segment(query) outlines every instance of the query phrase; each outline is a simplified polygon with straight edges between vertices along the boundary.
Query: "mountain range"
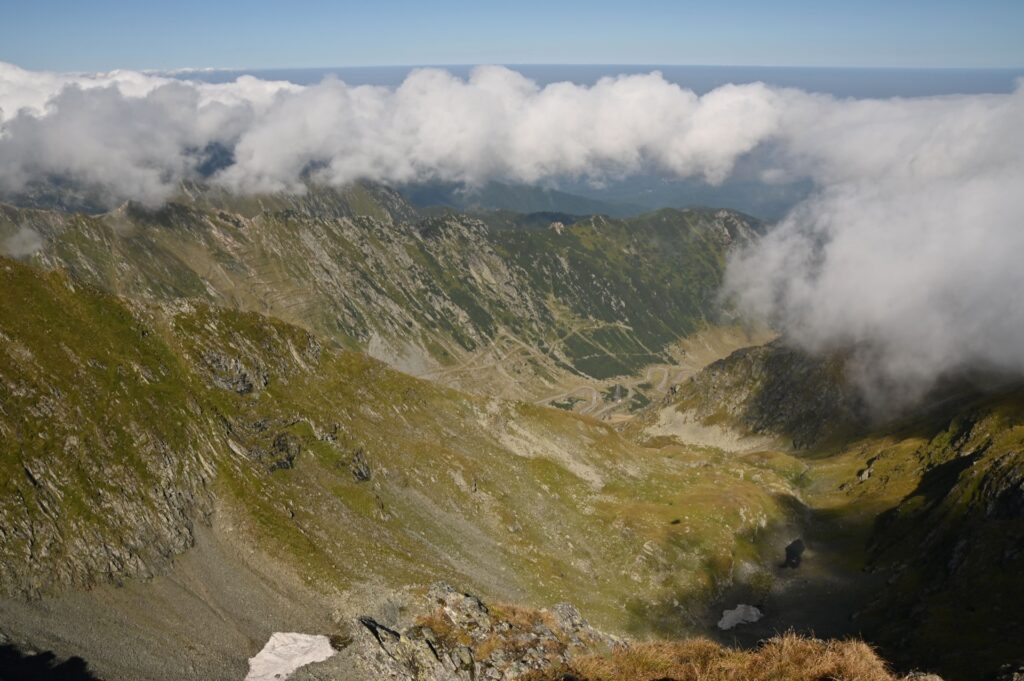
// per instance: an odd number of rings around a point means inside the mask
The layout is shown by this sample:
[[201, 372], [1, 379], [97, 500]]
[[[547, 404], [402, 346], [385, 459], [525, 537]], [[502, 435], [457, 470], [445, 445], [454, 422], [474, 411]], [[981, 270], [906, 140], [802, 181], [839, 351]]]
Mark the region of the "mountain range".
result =
[[[383, 674], [380, 655], [420, 660], [418, 669], [386, 667], [400, 678], [471, 678], [470, 674], [556, 673], [553, 649], [571, 667], [570, 640], [620, 660], [653, 641], [703, 636], [746, 649], [787, 630], [828, 638], [861, 637], [902, 673], [924, 668], [950, 679], [990, 679], [1023, 660], [1024, 476], [1024, 389], [950, 382], [912, 410], [879, 415], [849, 378], [843, 354], [812, 356], [768, 329], [743, 324], [719, 294], [729, 254], [760, 238], [767, 226], [744, 213], [720, 209], [666, 209], [645, 213], [554, 192], [491, 188], [475, 198], [449, 187], [405, 192], [364, 182], [341, 189], [311, 186], [302, 194], [242, 196], [191, 183], [159, 209], [128, 203], [106, 212], [79, 212], [49, 200], [0, 205], [0, 466], [0, 644], [24, 657], [82, 658], [95, 679], [243, 679], [247, 662], [275, 632], [313, 631], [330, 637], [338, 658], [299, 672], [313, 678], [345, 679], [345, 654]], [[726, 629], [722, 612], [754, 608], [759, 616]], [[517, 648], [507, 631], [537, 644]]]

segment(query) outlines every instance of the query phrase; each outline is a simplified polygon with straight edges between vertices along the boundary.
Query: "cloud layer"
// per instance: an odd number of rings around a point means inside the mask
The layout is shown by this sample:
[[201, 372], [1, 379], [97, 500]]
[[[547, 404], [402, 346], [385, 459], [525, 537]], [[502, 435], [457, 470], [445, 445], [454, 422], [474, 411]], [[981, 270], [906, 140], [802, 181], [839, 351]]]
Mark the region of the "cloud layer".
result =
[[[541, 87], [508, 68], [480, 67], [464, 80], [436, 68], [414, 71], [400, 87], [349, 86], [333, 78], [309, 87], [245, 77], [228, 84], [193, 83], [133, 72], [79, 75], [30, 72], [0, 63], [0, 193], [13, 194], [54, 179], [104, 192], [112, 202], [129, 198], [156, 205], [172, 194], [181, 181], [215, 171], [208, 180], [242, 192], [301, 191], [307, 179], [341, 185], [359, 178], [394, 183], [435, 180], [479, 183], [494, 179], [528, 183], [560, 178], [610, 179], [640, 172], [723, 181], [738, 161], [756, 159], [765, 183], [809, 178], [817, 189], [760, 243], [737, 255], [729, 267], [727, 291], [745, 314], [768, 318], [795, 343], [817, 352], [854, 348], [858, 379], [868, 390], [914, 399], [945, 374], [981, 369], [1005, 376], [1024, 375], [1024, 266], [1024, 131], [1024, 87], [1010, 94], [879, 100], [849, 100], [756, 84], [724, 86], [700, 96], [655, 74], [606, 78], [589, 87], [563, 83]], [[229, 160], [211, 167], [212, 157]]]
[[791, 107], [778, 141], [782, 168], [812, 177], [818, 188], [760, 243], [735, 257], [729, 268], [727, 287], [745, 312], [765, 316], [795, 342], [812, 351], [853, 350], [855, 377], [880, 405], [914, 402], [944, 377], [983, 373], [1003, 378], [1024, 377], [1024, 266], [1024, 129], [1024, 90], [1008, 95], [877, 101], [806, 100]]
[[233, 150], [233, 163], [212, 179], [236, 190], [260, 192], [302, 189], [304, 178], [336, 184], [365, 179], [396, 183], [435, 180], [477, 183], [496, 178], [527, 183], [558, 177], [608, 178], [645, 170], [722, 181], [737, 159], [777, 131], [782, 106], [780, 94], [762, 85], [725, 86], [701, 96], [664, 80], [659, 74], [607, 78], [590, 87], [561, 82], [541, 88], [518, 73], [501, 67], [479, 67], [465, 81], [437, 68], [414, 71], [400, 87], [350, 86], [332, 78], [307, 88], [246, 77], [227, 84], [194, 83], [130, 72], [90, 75], [35, 73], [0, 63], [0, 191], [13, 193], [34, 182], [57, 178], [105, 188], [114, 200], [129, 198], [157, 203], [171, 194], [181, 180], [197, 175], [211, 146]]

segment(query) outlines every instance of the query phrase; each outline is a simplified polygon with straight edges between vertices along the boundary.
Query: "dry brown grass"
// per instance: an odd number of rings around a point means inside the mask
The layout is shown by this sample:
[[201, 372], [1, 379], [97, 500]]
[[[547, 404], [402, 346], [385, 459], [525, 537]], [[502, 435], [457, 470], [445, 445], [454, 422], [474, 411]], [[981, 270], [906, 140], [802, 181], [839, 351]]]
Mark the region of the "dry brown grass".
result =
[[458, 645], [470, 645], [473, 641], [468, 632], [456, 626], [448, 616], [443, 609], [437, 609], [416, 619], [417, 625], [431, 629], [441, 644], [449, 648]]
[[490, 606], [489, 610], [490, 614], [496, 621], [508, 623], [512, 628], [524, 631], [528, 631], [541, 624], [553, 629], [556, 625], [554, 620], [550, 613], [509, 603], [499, 602]]
[[697, 638], [676, 642], [643, 643], [599, 655], [580, 657], [568, 665], [525, 676], [522, 681], [688, 681], [893, 681], [897, 679], [868, 645], [859, 641], [825, 641], [788, 634], [771, 639], [757, 650], [739, 650], [722, 646], [708, 639]]
[[[546, 657], [555, 660], [567, 649], [567, 642], [559, 629], [554, 615], [550, 612], [528, 608], [508, 603], [497, 603], [489, 607], [489, 614], [493, 623], [491, 632], [471, 632], [456, 625], [442, 607], [417, 618], [416, 624], [431, 629], [441, 644], [449, 648], [459, 645], [471, 646], [475, 659], [486, 659], [498, 648], [513, 656], [535, 647]], [[541, 637], [536, 634], [545, 627], [551, 635]]]

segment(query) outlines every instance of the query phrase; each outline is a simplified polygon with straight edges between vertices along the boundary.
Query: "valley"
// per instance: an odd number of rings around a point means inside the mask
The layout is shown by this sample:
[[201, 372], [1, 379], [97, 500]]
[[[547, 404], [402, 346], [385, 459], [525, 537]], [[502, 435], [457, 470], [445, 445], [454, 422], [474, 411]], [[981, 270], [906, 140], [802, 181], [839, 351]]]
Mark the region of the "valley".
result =
[[[846, 377], [842, 356], [813, 358], [764, 329], [746, 327], [717, 297], [729, 254], [764, 231], [755, 219], [725, 210], [660, 211], [631, 218], [495, 216], [419, 211], [393, 190], [369, 183], [305, 193], [241, 197], [187, 183], [175, 200], [154, 211], [131, 203], [98, 215], [0, 205], [0, 245], [31, 232], [34, 249], [0, 260], [0, 462], [0, 634], [10, 646], [83, 658], [99, 679], [243, 679], [250, 659], [275, 632], [304, 631], [346, 641], [335, 658], [294, 676], [344, 680], [344, 663], [365, 664], [381, 639], [359, 617], [398, 632], [431, 615], [422, 603], [440, 582], [480, 597], [518, 623], [513, 606], [537, 610], [571, 602], [594, 628], [593, 650], [615, 649], [617, 638], [645, 644], [698, 635], [754, 650], [761, 639], [788, 631], [831, 638], [862, 637], [903, 673], [922, 668], [953, 680], [989, 679], [1023, 649], [1024, 621], [1011, 605], [1024, 600], [1015, 576], [1024, 565], [1024, 391], [1014, 384], [990, 392], [955, 384], [918, 409], [882, 419], [870, 412]], [[468, 670], [505, 664], [496, 644], [474, 639]], [[726, 631], [717, 628], [724, 609], [754, 605], [762, 618]], [[806, 546], [799, 568], [781, 566], [795, 540]], [[591, 632], [559, 621], [584, 639]]]

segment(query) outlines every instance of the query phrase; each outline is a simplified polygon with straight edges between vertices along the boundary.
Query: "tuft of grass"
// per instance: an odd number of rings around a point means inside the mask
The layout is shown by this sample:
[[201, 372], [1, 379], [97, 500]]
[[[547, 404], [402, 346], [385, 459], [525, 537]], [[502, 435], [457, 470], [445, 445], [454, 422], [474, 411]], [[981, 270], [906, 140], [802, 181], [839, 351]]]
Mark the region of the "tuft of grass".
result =
[[[557, 659], [567, 651], [569, 644], [561, 634], [555, 616], [549, 611], [504, 602], [490, 605], [489, 614], [492, 620], [492, 629], [486, 636], [474, 638], [471, 632], [456, 625], [441, 607], [417, 618], [416, 624], [421, 627], [429, 628], [443, 647], [471, 646], [475, 659], [485, 660], [498, 650], [514, 657], [533, 647], [538, 647], [548, 659]], [[537, 632], [550, 632], [554, 637], [540, 638]]]
[[458, 628], [442, 607], [416, 618], [416, 624], [421, 627], [429, 628], [444, 647], [451, 648], [461, 645], [470, 645], [473, 641], [468, 631]]
[[566, 664], [522, 676], [523, 681], [632, 681], [666, 679], [678, 681], [819, 681], [826, 679], [837, 681], [893, 681], [897, 679], [869, 645], [860, 640], [828, 641], [804, 637], [789, 633], [768, 640], [757, 650], [742, 650], [723, 646], [705, 638], [695, 638], [672, 642], [650, 642], [615, 649], [606, 653], [579, 657]]

